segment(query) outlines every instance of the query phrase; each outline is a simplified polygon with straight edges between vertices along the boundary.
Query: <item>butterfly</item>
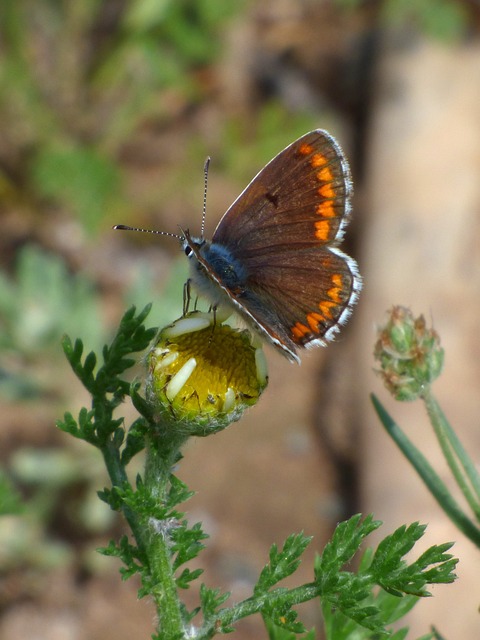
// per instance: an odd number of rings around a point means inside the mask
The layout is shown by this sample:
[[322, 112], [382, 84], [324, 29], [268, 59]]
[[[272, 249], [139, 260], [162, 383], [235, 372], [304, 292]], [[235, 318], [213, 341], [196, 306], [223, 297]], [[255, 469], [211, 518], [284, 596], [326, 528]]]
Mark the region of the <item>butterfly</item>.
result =
[[[351, 198], [353, 189], [348, 162], [338, 142], [326, 131], [318, 129], [305, 134], [278, 154], [258, 173], [221, 218], [210, 241], [202, 237], [193, 237], [187, 229], [178, 237], [190, 262], [192, 283], [200, 295], [207, 296], [215, 310], [225, 308], [238, 314], [249, 326], [291, 361], [301, 362], [297, 350], [325, 344], [332, 339], [349, 317], [363, 285], [356, 261], [338, 248], [351, 215]], [[116, 229], [141, 230], [123, 225], [116, 225]]]

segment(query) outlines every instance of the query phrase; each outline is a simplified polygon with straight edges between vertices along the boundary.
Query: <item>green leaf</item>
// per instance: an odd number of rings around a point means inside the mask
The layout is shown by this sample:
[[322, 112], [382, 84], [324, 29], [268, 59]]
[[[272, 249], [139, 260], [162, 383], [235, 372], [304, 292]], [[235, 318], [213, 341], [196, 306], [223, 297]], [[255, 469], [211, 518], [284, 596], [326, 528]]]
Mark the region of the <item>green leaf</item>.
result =
[[265, 566], [254, 589], [254, 595], [266, 592], [273, 586], [290, 575], [295, 572], [299, 565], [301, 556], [312, 539], [311, 537], [306, 537], [302, 533], [290, 535], [285, 542], [281, 552], [274, 543], [270, 550], [270, 560], [269, 564]]
[[172, 529], [171, 535], [173, 542], [172, 547], [172, 552], [175, 556], [173, 563], [174, 572], [182, 565], [198, 556], [200, 552], [204, 547], [201, 541], [209, 538], [209, 536], [203, 532], [200, 523], [196, 523], [192, 527], [188, 527], [185, 520], [176, 527]]
[[138, 394], [138, 390], [141, 385], [137, 380], [130, 387], [129, 391], [132, 403], [140, 415], [144, 417], [147, 422], [151, 424], [155, 423], [155, 411], [151, 403], [148, 403], [143, 397]]
[[89, 378], [93, 378], [92, 374], [95, 368], [97, 363], [97, 359], [95, 354], [94, 352], [90, 352], [85, 359], [84, 366], [84, 375]]
[[279, 634], [280, 629], [293, 634], [297, 635], [306, 631], [305, 625], [299, 621], [297, 612], [285, 605], [286, 606], [279, 608], [274, 606], [270, 609], [267, 605], [262, 613], [265, 620], [269, 620], [273, 621], [275, 629], [275, 635]]
[[[446, 544], [432, 547], [415, 561], [409, 564], [404, 559], [424, 533], [426, 527], [417, 523], [401, 527], [381, 541], [375, 552], [368, 550], [364, 553], [357, 574], [341, 570], [341, 563], [349, 554], [354, 544], [359, 546], [363, 533], [357, 515], [338, 526], [321, 557], [316, 561], [315, 572], [317, 583], [321, 588], [321, 599], [328, 639], [342, 640], [352, 637], [371, 638], [360, 630], [365, 629], [384, 635], [388, 633], [386, 626], [394, 622], [414, 605], [418, 598], [404, 596], [409, 593], [418, 596], [428, 595], [425, 585], [441, 582], [446, 584], [455, 578], [452, 572], [457, 560], [445, 553], [452, 545]], [[366, 532], [377, 524], [370, 518], [365, 518]], [[374, 590], [379, 584], [383, 588], [374, 597]]]
[[59, 421], [61, 420], [56, 421], [56, 426], [60, 429], [67, 433], [71, 434], [73, 436], [78, 438], [82, 437], [81, 435], [81, 431], [79, 427], [77, 422], [69, 412], [64, 413], [64, 421]]
[[145, 448], [146, 444], [145, 439], [145, 435], [148, 428], [148, 424], [142, 417], [133, 423], [130, 428], [127, 435], [125, 446], [121, 454], [121, 462], [123, 466], [127, 466], [128, 464], [134, 456]]
[[176, 584], [179, 589], [188, 589], [191, 582], [199, 578], [199, 576], [203, 574], [204, 570], [203, 569], [199, 569], [192, 571], [186, 568], [182, 572], [176, 579]]
[[341, 580], [341, 575], [340, 571], [343, 566], [351, 561], [365, 537], [381, 526], [381, 521], [374, 521], [371, 515], [367, 516], [361, 523], [361, 515], [357, 514], [346, 521], [341, 523], [337, 526], [331, 539], [326, 545], [322, 553], [316, 561], [315, 566], [315, 578], [321, 585], [323, 590], [329, 590]]
[[[292, 631], [288, 629], [281, 625], [276, 624], [274, 621], [264, 616], [265, 625], [268, 633], [269, 640], [299, 640], [299, 632]], [[301, 640], [315, 640], [316, 636], [314, 629], [304, 635]]]
[[405, 456], [415, 469], [429, 490], [445, 512], [458, 528], [478, 546], [480, 546], [480, 530], [476, 525], [463, 511], [450, 492], [448, 488], [435, 471], [427, 459], [409, 439], [396, 423], [376, 396], [372, 394], [371, 399], [381, 423]]
[[170, 485], [169, 489], [167, 502], [170, 508], [172, 508], [179, 504], [183, 503], [187, 501], [196, 494], [195, 492], [188, 489], [187, 485], [178, 478], [172, 474], [170, 477]]
[[[228, 592], [221, 593], [220, 589], [211, 589], [202, 584], [200, 588], [200, 597], [201, 607], [206, 624], [209, 620], [216, 619], [218, 612], [218, 610], [222, 605], [232, 595]], [[217, 631], [219, 632], [228, 633], [231, 628], [229, 627], [223, 627]]]
[[106, 547], [96, 549], [101, 554], [106, 556], [117, 557], [121, 559], [125, 566], [121, 571], [122, 579], [126, 580], [137, 573], [142, 574], [146, 561], [144, 555], [137, 546], [133, 545], [129, 542], [128, 538], [125, 534], [117, 544], [112, 539]]

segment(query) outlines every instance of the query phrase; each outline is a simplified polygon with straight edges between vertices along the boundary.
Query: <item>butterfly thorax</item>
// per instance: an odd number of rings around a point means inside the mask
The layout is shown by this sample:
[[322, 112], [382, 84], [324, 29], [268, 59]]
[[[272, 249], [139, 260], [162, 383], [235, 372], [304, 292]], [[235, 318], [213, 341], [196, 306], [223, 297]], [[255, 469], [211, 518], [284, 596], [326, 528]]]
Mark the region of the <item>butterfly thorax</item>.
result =
[[214, 306], [231, 304], [231, 297], [237, 298], [242, 295], [246, 287], [247, 275], [246, 269], [242, 265], [232, 254], [230, 250], [222, 245], [197, 238], [190, 238], [190, 242], [183, 247], [190, 260], [191, 281], [200, 295], [205, 295]]

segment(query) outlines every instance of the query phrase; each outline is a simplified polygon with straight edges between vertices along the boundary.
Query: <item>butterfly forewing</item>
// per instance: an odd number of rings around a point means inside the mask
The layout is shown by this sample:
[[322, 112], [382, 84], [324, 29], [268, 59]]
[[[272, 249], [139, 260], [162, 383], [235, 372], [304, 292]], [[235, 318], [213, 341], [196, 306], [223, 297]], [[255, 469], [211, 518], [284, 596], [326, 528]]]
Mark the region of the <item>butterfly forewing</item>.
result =
[[241, 259], [260, 251], [276, 250], [280, 247], [296, 248], [339, 241], [350, 210], [351, 183], [348, 165], [340, 148], [334, 139], [324, 131], [318, 130], [307, 134], [286, 148], [262, 169], [232, 205], [222, 218], [213, 236], [213, 241], [228, 246], [234, 255]]

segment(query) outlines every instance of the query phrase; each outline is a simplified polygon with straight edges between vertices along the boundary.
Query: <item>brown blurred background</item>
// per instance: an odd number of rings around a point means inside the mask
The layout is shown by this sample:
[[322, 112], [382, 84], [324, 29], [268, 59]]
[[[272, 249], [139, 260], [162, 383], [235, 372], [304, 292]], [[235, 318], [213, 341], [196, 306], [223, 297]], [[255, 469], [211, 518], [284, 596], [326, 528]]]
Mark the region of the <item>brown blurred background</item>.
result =
[[[176, 232], [179, 224], [198, 233], [202, 210], [204, 158], [211, 155], [207, 225], [210, 234], [224, 211], [253, 176], [274, 154], [310, 128], [326, 128], [338, 138], [351, 162], [355, 186], [354, 219], [347, 233], [347, 250], [358, 259], [366, 285], [348, 327], [329, 349], [308, 352], [298, 368], [269, 350], [270, 386], [261, 401], [243, 420], [217, 436], [189, 443], [178, 473], [198, 493], [188, 506], [191, 522], [201, 520], [211, 537], [203, 560], [206, 584], [231, 590], [236, 601], [248, 595], [273, 541], [281, 544], [289, 533], [302, 530], [315, 537], [297, 580], [311, 580], [311, 561], [338, 521], [361, 510], [385, 522], [381, 535], [416, 519], [429, 525], [425, 545], [455, 540], [459, 579], [454, 585], [437, 587], [429, 600], [418, 604], [409, 619], [413, 639], [434, 625], [449, 639], [479, 638], [478, 552], [449, 522], [379, 425], [368, 400], [374, 390], [449, 482], [421, 405], [390, 403], [373, 369], [374, 329], [392, 303], [405, 304], [434, 323], [446, 350], [446, 372], [433, 389], [474, 459], [479, 457], [480, 305], [480, 52], [478, 3], [466, 0], [379, 1], [273, 0], [226, 2], [222, 0], [89, 0], [1, 0], [0, 19], [0, 470], [25, 503], [24, 512], [0, 518], [0, 639], [79, 640], [147, 638], [152, 631], [154, 611], [149, 602], [136, 600], [137, 582], [120, 583], [116, 561], [99, 556], [94, 550], [124, 532], [124, 526], [95, 495], [107, 482], [99, 455], [54, 428], [65, 409], [76, 413], [88, 400], [62, 356], [59, 340], [65, 331], [95, 349], [109, 339], [125, 307], [155, 302], [149, 321], [155, 327], [180, 315], [186, 263], [173, 239], [112, 232], [112, 224], [121, 223]], [[266, 638], [254, 619], [238, 626], [238, 638]], [[316, 603], [300, 609], [307, 626], [319, 623]]]

